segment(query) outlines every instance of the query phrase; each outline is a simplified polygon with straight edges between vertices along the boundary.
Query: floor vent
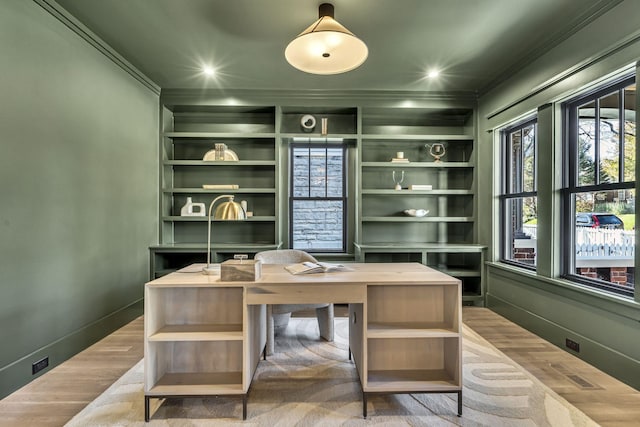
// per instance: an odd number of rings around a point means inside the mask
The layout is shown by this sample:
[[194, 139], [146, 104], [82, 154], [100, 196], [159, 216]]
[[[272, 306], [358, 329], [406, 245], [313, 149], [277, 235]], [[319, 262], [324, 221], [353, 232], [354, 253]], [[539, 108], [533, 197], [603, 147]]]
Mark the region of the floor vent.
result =
[[551, 364], [551, 367], [557, 370], [582, 389], [590, 389], [588, 390], [602, 389], [602, 387], [593, 384], [574, 372], [563, 364]]

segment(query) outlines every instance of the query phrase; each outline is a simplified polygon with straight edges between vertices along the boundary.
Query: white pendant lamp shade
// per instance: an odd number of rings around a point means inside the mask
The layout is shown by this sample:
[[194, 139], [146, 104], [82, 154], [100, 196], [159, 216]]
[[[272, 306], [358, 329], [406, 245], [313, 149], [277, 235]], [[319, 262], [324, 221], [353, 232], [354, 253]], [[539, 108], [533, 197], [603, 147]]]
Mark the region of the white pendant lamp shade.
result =
[[331, 4], [324, 3], [319, 6], [319, 14], [320, 18], [289, 43], [285, 51], [285, 56], [288, 62], [297, 69], [308, 73], [326, 75], [343, 73], [355, 69], [365, 61], [368, 55], [368, 49], [365, 43], [344, 27], [333, 18], [333, 8]]

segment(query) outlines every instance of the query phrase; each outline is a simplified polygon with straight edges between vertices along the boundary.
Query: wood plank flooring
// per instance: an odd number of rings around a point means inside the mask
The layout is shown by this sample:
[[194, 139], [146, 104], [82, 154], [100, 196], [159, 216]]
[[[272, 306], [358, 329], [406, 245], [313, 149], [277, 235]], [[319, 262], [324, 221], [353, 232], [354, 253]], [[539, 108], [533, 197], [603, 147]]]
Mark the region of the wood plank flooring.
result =
[[[486, 308], [463, 307], [463, 319], [465, 323], [559, 394], [600, 424], [607, 427], [640, 426], [640, 393], [532, 334]], [[143, 319], [138, 318], [114, 333], [0, 401], [0, 427], [16, 426], [47, 427], [62, 426], [143, 357]], [[336, 315], [344, 315], [343, 307], [336, 307]]]
[[609, 427], [640, 426], [640, 392], [630, 387], [588, 364], [580, 359], [555, 346], [488, 309], [476, 307], [463, 307], [463, 322], [557, 393], [601, 425]]

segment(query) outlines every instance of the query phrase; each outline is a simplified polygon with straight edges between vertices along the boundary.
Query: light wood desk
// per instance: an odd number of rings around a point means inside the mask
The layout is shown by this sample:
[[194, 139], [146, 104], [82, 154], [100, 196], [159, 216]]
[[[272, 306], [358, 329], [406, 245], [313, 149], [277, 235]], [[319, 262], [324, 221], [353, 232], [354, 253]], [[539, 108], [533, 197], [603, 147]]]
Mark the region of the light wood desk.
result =
[[363, 395], [363, 417], [367, 417], [367, 394], [375, 393], [458, 393], [458, 416], [462, 412], [461, 313], [461, 284], [459, 280], [417, 263], [367, 264], [348, 264], [350, 271], [293, 276], [280, 265], [262, 265], [262, 278], [254, 282], [221, 282], [218, 276], [207, 276], [200, 273], [202, 265], [193, 265], [184, 272], [176, 272], [147, 283], [145, 287], [145, 420], [149, 420], [149, 399], [154, 398], [217, 395], [237, 395], [243, 398], [243, 419], [246, 419], [247, 395], [266, 343], [266, 304], [329, 303], [349, 303], [349, 337], [350, 351], [359, 374]]

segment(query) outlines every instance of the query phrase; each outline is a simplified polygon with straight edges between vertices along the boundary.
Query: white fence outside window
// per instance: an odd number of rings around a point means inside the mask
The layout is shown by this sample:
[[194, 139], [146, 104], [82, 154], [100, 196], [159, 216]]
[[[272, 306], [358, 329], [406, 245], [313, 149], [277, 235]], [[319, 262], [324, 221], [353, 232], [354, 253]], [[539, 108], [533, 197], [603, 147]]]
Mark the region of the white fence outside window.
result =
[[[615, 230], [585, 227], [576, 227], [575, 232], [576, 262], [576, 267], [586, 266], [601, 267], [599, 266], [618, 267], [634, 267], [635, 245], [635, 231]], [[514, 243], [514, 247], [535, 247], [537, 238], [537, 226], [523, 226], [523, 232], [531, 238], [529, 239], [517, 239]]]

